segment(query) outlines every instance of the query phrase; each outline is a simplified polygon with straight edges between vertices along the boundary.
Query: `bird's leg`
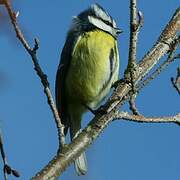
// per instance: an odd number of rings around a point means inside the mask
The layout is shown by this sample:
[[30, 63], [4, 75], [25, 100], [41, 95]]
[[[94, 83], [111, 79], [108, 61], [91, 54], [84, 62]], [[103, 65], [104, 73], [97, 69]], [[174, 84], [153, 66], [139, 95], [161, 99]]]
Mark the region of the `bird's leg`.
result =
[[122, 83], [126, 83], [126, 80], [124, 79], [119, 79], [113, 83], [111, 87], [111, 88], [115, 88], [116, 89], [118, 85]]
[[93, 109], [86, 104], [83, 104], [84, 107], [88, 109], [91, 113], [95, 115], [98, 114], [106, 114], [107, 112], [107, 110], [106, 110], [104, 105], [102, 105], [97, 109]]

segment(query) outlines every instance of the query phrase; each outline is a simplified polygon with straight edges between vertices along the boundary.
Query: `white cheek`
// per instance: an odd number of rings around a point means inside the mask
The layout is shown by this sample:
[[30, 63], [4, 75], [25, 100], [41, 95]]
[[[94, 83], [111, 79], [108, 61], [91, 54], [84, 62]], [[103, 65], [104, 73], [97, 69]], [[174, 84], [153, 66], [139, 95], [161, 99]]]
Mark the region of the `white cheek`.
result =
[[100, 29], [101, 29], [112, 34], [113, 34], [113, 28], [110, 26], [109, 26], [99, 19], [95, 18], [91, 16], [88, 16], [89, 21], [94, 25]]

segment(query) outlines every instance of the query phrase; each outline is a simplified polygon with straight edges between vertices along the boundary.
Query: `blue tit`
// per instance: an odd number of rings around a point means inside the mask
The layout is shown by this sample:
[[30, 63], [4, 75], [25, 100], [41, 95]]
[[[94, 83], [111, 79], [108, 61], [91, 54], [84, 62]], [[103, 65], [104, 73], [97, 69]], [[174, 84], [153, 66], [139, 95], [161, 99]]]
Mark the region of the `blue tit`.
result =
[[[56, 93], [56, 100], [58, 111], [65, 128], [65, 135], [70, 128], [71, 141], [81, 132], [81, 121], [83, 113], [87, 111], [88, 108], [93, 110], [97, 108], [109, 92], [113, 83], [118, 80], [119, 68], [119, 57], [117, 41], [117, 37], [121, 30], [116, 25], [114, 20], [99, 4], [93, 4], [86, 10], [82, 12], [77, 16], [73, 17], [73, 21], [66, 38], [66, 41], [61, 54], [61, 58], [56, 77], [56, 85], [55, 89]], [[87, 163], [85, 153], [82, 153], [75, 161], [75, 168], [78, 175], [84, 175], [87, 171]]]

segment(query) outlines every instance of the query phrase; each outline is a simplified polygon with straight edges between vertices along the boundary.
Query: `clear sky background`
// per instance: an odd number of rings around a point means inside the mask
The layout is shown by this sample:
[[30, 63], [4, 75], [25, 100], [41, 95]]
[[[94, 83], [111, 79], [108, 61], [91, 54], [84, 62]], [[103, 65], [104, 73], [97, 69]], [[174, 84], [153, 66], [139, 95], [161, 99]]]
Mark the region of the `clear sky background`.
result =
[[[57, 132], [53, 117], [48, 106], [40, 81], [33, 69], [30, 57], [24, 50], [16, 38], [8, 19], [4, 13], [4, 9], [0, 5], [0, 10], [1, 14], [0, 19], [0, 126], [3, 132], [5, 147], [9, 163], [15, 168], [21, 172], [20, 180], [24, 180], [28, 179], [44, 166], [53, 156], [56, 152], [58, 143], [57, 138]], [[146, 124], [121, 121], [112, 122], [104, 132], [93, 144], [87, 151], [88, 166], [89, 170], [87, 175], [82, 177], [77, 177], [74, 170], [73, 166], [69, 167], [66, 172], [62, 175], [61, 180], [171, 180], [180, 180], [180, 144], [179, 140], [180, 134], [180, 127], [174, 124]], [[52, 1], [41, 1], [33, 0], [29, 1], [17, 0], [13, 2], [15, 10], [20, 12], [18, 19], [21, 27], [28, 41], [33, 45], [33, 38], [36, 37], [40, 39], [40, 48], [38, 52], [39, 61], [44, 71], [48, 76], [54, 96], [54, 86], [56, 70], [59, 62], [59, 56], [65, 40], [66, 33], [71, 22], [72, 16], [76, 15], [96, 1], [69, 0], [63, 1], [56, 0]], [[142, 114], [152, 116], [169, 115], [173, 115], [179, 112], [180, 108], [180, 98], [170, 83], [170, 77], [175, 76], [178, 63], [176, 62], [167, 69], [155, 80], [140, 93], [137, 99], [137, 106]], [[150, 1], [138, 0], [138, 7], [144, 14], [145, 23], [140, 33], [138, 48], [138, 59], [142, 58], [156, 40], [175, 10], [180, 4], [180, 0], [152, 0]], [[97, 2], [103, 6], [114, 18], [119, 26], [124, 32], [120, 35], [119, 40], [120, 57], [121, 61], [120, 74], [121, 78], [127, 64], [129, 36], [129, 1], [125, 0], [117, 1], [101, 0]], [[89, 112], [84, 119], [84, 126], [93, 116]], [[123, 109], [129, 110], [127, 104]], [[2, 174], [0, 171], [0, 179], [2, 179]], [[2, 170], [2, 163], [0, 163], [0, 167]], [[9, 177], [13, 180], [17, 178]]]

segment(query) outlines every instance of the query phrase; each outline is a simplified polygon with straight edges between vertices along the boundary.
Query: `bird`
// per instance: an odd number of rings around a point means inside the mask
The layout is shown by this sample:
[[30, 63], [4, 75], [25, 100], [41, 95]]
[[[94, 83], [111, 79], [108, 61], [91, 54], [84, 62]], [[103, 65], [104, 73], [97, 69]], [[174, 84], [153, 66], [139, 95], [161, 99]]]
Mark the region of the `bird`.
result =
[[[113, 84], [118, 80], [119, 72], [119, 54], [117, 38], [118, 34], [123, 31], [119, 28], [118, 28], [115, 21], [103, 7], [96, 3], [85, 10], [76, 16], [74, 16], [66, 37], [66, 40], [62, 51], [56, 76], [55, 89], [56, 103], [60, 118], [64, 126], [65, 136], [70, 128], [70, 135], [72, 141], [81, 131], [81, 125], [82, 115], [87, 111], [97, 109], [110, 91]], [[87, 161], [84, 151], [74, 162], [76, 171], [78, 175], [85, 175], [87, 171]]]

